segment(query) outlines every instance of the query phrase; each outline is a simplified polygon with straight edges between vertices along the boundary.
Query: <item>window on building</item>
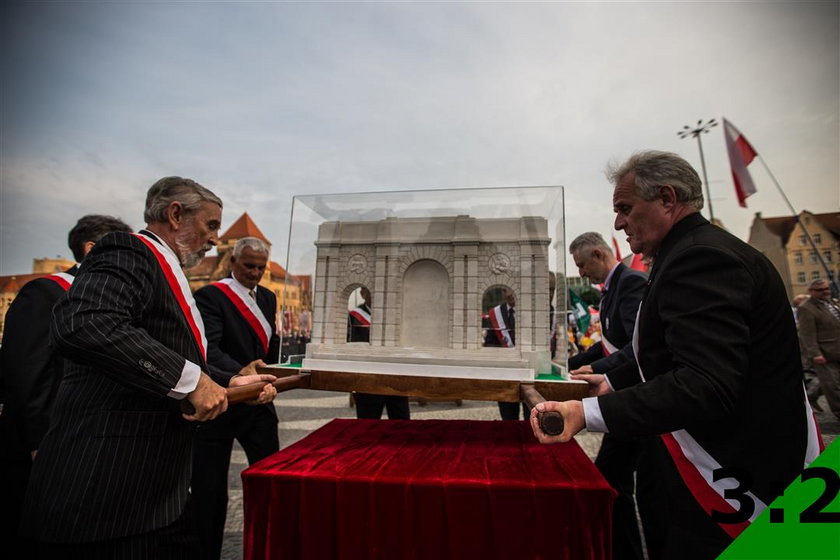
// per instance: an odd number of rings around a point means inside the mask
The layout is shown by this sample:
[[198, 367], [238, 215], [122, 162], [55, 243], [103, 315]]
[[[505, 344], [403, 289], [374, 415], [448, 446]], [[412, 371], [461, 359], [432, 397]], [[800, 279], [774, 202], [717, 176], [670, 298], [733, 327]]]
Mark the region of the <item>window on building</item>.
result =
[[818, 245], [821, 244], [821, 234], [819, 233], [815, 233], [813, 236], [814, 243]]
[[797, 265], [801, 265], [804, 263], [803, 256], [801, 252], [798, 252], [794, 253], [794, 263]]
[[809, 260], [810, 264], [816, 264], [818, 261], [818, 255], [816, 251], [811, 251], [809, 254]]
[[806, 283], [806, 273], [801, 271], [797, 273], [797, 283], [802, 284]]
[[803, 235], [799, 235], [799, 244], [803, 246], [807, 244], [807, 239], [806, 235], [802, 234]]
[[823, 256], [826, 263], [831, 263], [832, 261], [832, 254], [830, 250], [828, 250], [823, 252]]
[[821, 274], [820, 271], [812, 271], [811, 276], [811, 281], [816, 280], [821, 278]]

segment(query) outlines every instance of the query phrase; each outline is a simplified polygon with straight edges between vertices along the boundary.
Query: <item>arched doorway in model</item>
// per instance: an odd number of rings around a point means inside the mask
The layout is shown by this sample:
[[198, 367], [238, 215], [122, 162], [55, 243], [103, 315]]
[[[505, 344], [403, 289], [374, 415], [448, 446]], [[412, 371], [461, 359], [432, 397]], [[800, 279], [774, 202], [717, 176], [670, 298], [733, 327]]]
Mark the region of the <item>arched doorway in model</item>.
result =
[[507, 286], [495, 285], [488, 288], [483, 294], [481, 307], [482, 311], [482, 331], [483, 347], [510, 347], [515, 346], [515, 317], [509, 306], [511, 304], [515, 307], [515, 296], [513, 290]]
[[372, 323], [371, 295], [369, 289], [365, 286], [359, 286], [354, 289], [348, 297], [348, 301], [347, 308], [348, 312], [347, 325], [347, 334], [346, 338], [347, 342], [370, 342], [370, 335]]
[[421, 259], [410, 265], [404, 273], [402, 287], [402, 305], [400, 345], [406, 347], [431, 347], [444, 348], [449, 346], [450, 286], [449, 275], [445, 267], [438, 262], [430, 259]]

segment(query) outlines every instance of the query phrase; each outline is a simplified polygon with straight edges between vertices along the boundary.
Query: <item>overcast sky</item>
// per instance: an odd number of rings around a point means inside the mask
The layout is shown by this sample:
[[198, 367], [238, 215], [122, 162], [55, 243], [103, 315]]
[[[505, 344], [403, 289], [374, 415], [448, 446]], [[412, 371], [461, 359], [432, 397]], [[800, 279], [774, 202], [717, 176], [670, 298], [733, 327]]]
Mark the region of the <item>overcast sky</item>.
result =
[[[569, 239], [587, 229], [612, 234], [611, 186], [604, 177], [605, 164], [644, 148], [676, 151], [700, 168], [698, 142], [675, 135], [685, 124], [725, 116], [749, 139], [784, 188], [795, 208], [819, 212], [840, 211], [840, 15], [837, 2], [742, 3], [198, 3], [5, 2], [2, 6], [0, 108], [0, 276], [30, 272], [32, 257], [70, 256], [65, 233], [85, 213], [113, 214], [140, 229], [146, 189], [164, 175], [189, 176], [215, 191], [225, 202], [223, 230], [245, 210], [274, 244], [273, 259], [283, 263], [293, 194], [501, 186], [562, 185], [566, 190], [566, 234]], [[735, 198], [721, 126], [702, 136], [714, 213], [734, 233], [745, 240], [755, 212], [768, 216], [789, 214], [785, 204], [759, 160], [749, 166], [758, 189], [744, 210]]]

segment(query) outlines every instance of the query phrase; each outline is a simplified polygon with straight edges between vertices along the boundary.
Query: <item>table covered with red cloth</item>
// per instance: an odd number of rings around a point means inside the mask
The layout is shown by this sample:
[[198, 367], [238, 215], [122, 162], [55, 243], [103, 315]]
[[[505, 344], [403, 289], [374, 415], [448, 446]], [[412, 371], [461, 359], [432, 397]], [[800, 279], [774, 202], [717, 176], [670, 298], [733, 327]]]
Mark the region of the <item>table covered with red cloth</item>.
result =
[[244, 555], [246, 559], [492, 559], [543, 558], [593, 559], [610, 557], [612, 505], [615, 493], [576, 443], [540, 445], [525, 422], [441, 420], [357, 420], [335, 419], [297, 443], [251, 466], [242, 473], [244, 500]]

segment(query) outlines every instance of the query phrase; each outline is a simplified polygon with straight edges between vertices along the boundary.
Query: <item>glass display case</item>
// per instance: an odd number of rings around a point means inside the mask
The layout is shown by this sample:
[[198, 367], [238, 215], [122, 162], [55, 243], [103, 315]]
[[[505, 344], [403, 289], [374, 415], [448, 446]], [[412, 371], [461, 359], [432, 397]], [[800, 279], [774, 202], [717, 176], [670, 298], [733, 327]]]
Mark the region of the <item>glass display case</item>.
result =
[[565, 294], [565, 253], [563, 188], [555, 186], [381, 192], [295, 196], [293, 200], [286, 262], [287, 280], [283, 301], [284, 334], [308, 339], [302, 368], [324, 371], [529, 381], [542, 374], [556, 374], [565, 362], [565, 311], [558, 308], [556, 293]]

